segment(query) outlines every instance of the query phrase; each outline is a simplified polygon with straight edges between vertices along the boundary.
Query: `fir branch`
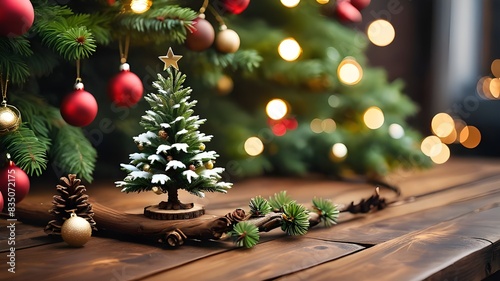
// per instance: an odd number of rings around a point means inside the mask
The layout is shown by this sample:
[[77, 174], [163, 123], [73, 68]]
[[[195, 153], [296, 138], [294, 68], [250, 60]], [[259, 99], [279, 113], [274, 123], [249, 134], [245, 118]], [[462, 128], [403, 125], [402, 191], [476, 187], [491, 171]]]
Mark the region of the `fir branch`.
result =
[[275, 193], [273, 197], [269, 197], [269, 203], [272, 208], [274, 212], [282, 212], [284, 206], [290, 203], [295, 203], [295, 201], [291, 199], [291, 197], [287, 195], [286, 191], [281, 191], [277, 193]]
[[331, 201], [321, 198], [315, 198], [312, 200], [313, 204], [313, 211], [319, 215], [321, 221], [325, 227], [329, 227], [337, 223], [337, 220], [339, 216], [339, 211], [336, 206]]
[[90, 142], [85, 136], [81, 128], [73, 127], [74, 126], [65, 125], [60, 127], [55, 137], [55, 140], [53, 146], [50, 151], [50, 156], [53, 162], [61, 169], [63, 173], [70, 174], [68, 173], [77, 174], [82, 178], [89, 182], [93, 180], [92, 174], [94, 169], [97, 156], [97, 152]]
[[256, 245], [259, 241], [259, 232], [258, 227], [251, 223], [245, 222], [238, 222], [234, 227], [230, 234], [237, 246], [240, 247], [250, 248]]
[[298, 204], [293, 201], [283, 206], [283, 212], [282, 216], [283, 220], [282, 222], [281, 229], [289, 235], [304, 235], [308, 231], [309, 225], [309, 217], [307, 209], [302, 205]]
[[267, 214], [271, 212], [272, 208], [268, 201], [261, 196], [256, 196], [250, 200], [249, 206], [250, 210], [250, 214], [253, 216], [262, 216]]
[[46, 168], [47, 164], [47, 160], [46, 151], [48, 144], [41, 141], [37, 138], [32, 130], [28, 128], [24, 122], [19, 128], [19, 129], [0, 138], [0, 142], [2, 149], [10, 153], [14, 162], [27, 173], [31, 175], [41, 175]]
[[18, 84], [22, 83], [28, 78], [30, 73], [27, 65], [24, 58], [31, 56], [33, 53], [30, 48], [30, 42], [23, 36], [11, 38], [0, 37], [0, 75], [1, 73], [5, 79], [8, 73], [8, 78], [10, 82]]

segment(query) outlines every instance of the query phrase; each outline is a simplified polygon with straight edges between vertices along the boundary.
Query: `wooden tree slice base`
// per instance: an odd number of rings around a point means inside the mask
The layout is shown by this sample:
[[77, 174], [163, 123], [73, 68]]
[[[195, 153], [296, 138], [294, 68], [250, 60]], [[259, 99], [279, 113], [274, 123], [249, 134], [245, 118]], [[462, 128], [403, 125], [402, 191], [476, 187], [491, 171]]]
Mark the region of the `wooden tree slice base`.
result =
[[205, 214], [205, 210], [203, 206], [195, 203], [192, 209], [171, 210], [159, 209], [158, 205], [154, 205], [148, 206], [144, 208], [144, 214], [147, 218], [158, 220], [180, 220], [191, 219], [199, 217]]

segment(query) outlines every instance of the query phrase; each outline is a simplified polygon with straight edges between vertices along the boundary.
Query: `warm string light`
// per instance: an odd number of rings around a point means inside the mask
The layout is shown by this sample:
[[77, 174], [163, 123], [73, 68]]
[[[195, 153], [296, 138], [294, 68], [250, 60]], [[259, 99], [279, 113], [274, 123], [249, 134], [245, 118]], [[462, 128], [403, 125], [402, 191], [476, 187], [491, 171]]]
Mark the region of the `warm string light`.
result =
[[384, 115], [381, 109], [375, 106], [368, 108], [365, 112], [363, 116], [363, 119], [366, 126], [371, 129], [377, 129], [381, 127], [384, 123]]
[[297, 6], [300, 2], [300, 0], [281, 0], [281, 2], [285, 7], [292, 8]]
[[345, 144], [341, 143], [335, 143], [332, 147], [331, 151], [334, 158], [334, 160], [340, 160], [346, 157], [348, 152], [348, 150]]
[[262, 141], [257, 137], [251, 137], [247, 139], [244, 144], [244, 149], [247, 154], [251, 156], [255, 156], [259, 155], [263, 152], [264, 148], [264, 145]]
[[286, 38], [279, 44], [278, 51], [279, 54], [282, 58], [283, 59], [287, 61], [293, 61], [297, 59], [301, 54], [302, 53], [302, 49], [296, 40], [292, 38]]
[[274, 99], [270, 101], [269, 101], [266, 107], [266, 112], [269, 118], [276, 120], [283, 119], [281, 118], [285, 117], [288, 112], [288, 107], [286, 102], [280, 99]]
[[363, 74], [363, 70], [359, 64], [354, 58], [350, 57], [345, 57], [339, 65], [337, 69], [337, 74], [339, 79], [343, 84], [350, 85], [354, 85], [360, 82], [362, 78]]
[[395, 36], [395, 30], [391, 23], [386, 20], [380, 19], [374, 21], [368, 26], [367, 31], [367, 35], [370, 41], [375, 45], [383, 47], [389, 45], [394, 40]]
[[132, 0], [130, 3], [130, 7], [133, 12], [138, 14], [143, 13], [149, 10], [152, 4], [152, 0]]

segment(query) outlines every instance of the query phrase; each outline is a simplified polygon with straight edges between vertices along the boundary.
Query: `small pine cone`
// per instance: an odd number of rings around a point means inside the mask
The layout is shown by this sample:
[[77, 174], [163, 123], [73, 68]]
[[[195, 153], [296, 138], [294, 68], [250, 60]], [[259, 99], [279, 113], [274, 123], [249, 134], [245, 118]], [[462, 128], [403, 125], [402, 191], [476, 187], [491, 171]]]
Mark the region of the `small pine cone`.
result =
[[246, 220], [246, 215], [244, 210], [239, 208], [237, 209], [236, 209], [231, 213], [226, 214], [225, 217], [233, 224], [234, 224], [241, 221]]
[[93, 218], [94, 213], [92, 210], [92, 205], [88, 201], [89, 196], [85, 194], [86, 190], [84, 185], [81, 184], [81, 180], [76, 178], [76, 174], [69, 174], [68, 177], [61, 177], [61, 184], [57, 185], [56, 189], [59, 195], [54, 195], [53, 200], [53, 207], [49, 212], [53, 215], [54, 219], [49, 222], [45, 228], [45, 232], [48, 234], [53, 234], [60, 235], [62, 225], [66, 219], [70, 218], [71, 213], [75, 213], [76, 215], [85, 219], [89, 222], [93, 230], [97, 232], [96, 224]]

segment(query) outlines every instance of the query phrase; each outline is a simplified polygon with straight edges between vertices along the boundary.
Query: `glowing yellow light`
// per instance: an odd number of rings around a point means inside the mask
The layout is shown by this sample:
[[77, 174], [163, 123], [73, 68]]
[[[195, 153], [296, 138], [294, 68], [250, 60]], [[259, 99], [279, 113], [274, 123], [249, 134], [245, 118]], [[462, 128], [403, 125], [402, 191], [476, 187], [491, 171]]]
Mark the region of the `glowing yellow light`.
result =
[[428, 136], [422, 141], [421, 146], [421, 151], [426, 155], [430, 157], [432, 157], [438, 155], [441, 151], [442, 147], [441, 146], [442, 143], [440, 139], [436, 136]]
[[450, 144], [454, 143], [457, 139], [458, 133], [457, 135], [456, 127], [457, 126], [455, 126], [452, 131], [448, 136], [444, 137], [440, 137], [441, 141], [446, 144]]
[[325, 4], [329, 3], [329, 0], [316, 0], [317, 2], [317, 3], [321, 4]]
[[373, 107], [368, 108], [364, 114], [363, 118], [366, 126], [371, 129], [377, 129], [381, 127], [383, 125], [384, 121], [384, 115], [381, 109], [377, 107], [373, 106]]
[[311, 121], [310, 126], [311, 130], [315, 133], [319, 133], [323, 132], [322, 124], [322, 120], [318, 118], [316, 118]]
[[492, 97], [496, 99], [499, 99], [500, 97], [500, 78], [495, 78], [491, 80], [489, 86], [489, 91]]
[[334, 120], [332, 119], [326, 119], [321, 122], [321, 127], [324, 132], [329, 133], [334, 132], [336, 129], [336, 124]]
[[264, 146], [261, 140], [257, 137], [251, 137], [247, 139], [244, 144], [244, 149], [247, 154], [251, 156], [256, 156], [262, 153], [264, 149]]
[[297, 59], [300, 55], [302, 51], [301, 47], [300, 46], [296, 40], [292, 38], [287, 38], [282, 41], [279, 46], [278, 49], [279, 54], [284, 60], [289, 61], [293, 61]]
[[339, 106], [340, 104], [340, 99], [339, 97], [335, 95], [331, 95], [328, 99], [328, 104], [333, 108], [335, 108]]
[[431, 159], [434, 163], [438, 164], [442, 164], [448, 161], [450, 157], [450, 151], [447, 145], [442, 143], [438, 145], [439, 147], [439, 151], [436, 155], [432, 156], [431, 155]]
[[338, 158], [342, 158], [346, 156], [348, 151], [346, 146], [342, 143], [337, 143], [332, 146], [332, 150], [333, 156], [334, 156]]
[[495, 59], [491, 64], [491, 71], [494, 76], [498, 78], [500, 78], [500, 59]]
[[147, 11], [148, 11], [152, 4], [152, 1], [150, 0], [132, 0], [130, 4], [130, 7], [133, 12], [138, 13], [143, 13]]
[[494, 99], [490, 92], [490, 82], [493, 80], [489, 77], [483, 77], [479, 79], [477, 84], [476, 86], [476, 90], [479, 96], [485, 99]]
[[460, 143], [465, 147], [470, 149], [474, 148], [478, 146], [481, 140], [481, 135], [480, 130], [473, 126], [466, 126], [461, 130], [459, 138]]
[[394, 40], [395, 36], [395, 32], [394, 28], [391, 23], [383, 19], [379, 19], [372, 22], [368, 27], [367, 31], [367, 35], [370, 41], [375, 45], [383, 47], [389, 45]]
[[446, 113], [437, 113], [433, 118], [431, 124], [432, 131], [433, 131], [435, 135], [441, 138], [444, 138], [451, 134], [454, 129], [455, 125], [452, 117]]
[[281, 3], [286, 7], [291, 8], [295, 7], [299, 4], [300, 0], [281, 0]]
[[341, 82], [348, 85], [352, 85], [356, 84], [361, 80], [363, 75], [363, 71], [360, 65], [353, 58], [347, 57], [340, 63], [337, 70], [337, 74]]
[[454, 143], [460, 143], [460, 132], [467, 126], [466, 122], [460, 119], [455, 119], [455, 131], [457, 135], [456, 135]]
[[270, 118], [274, 120], [278, 120], [282, 118], [287, 114], [288, 110], [286, 102], [280, 99], [274, 99], [270, 101], [269, 101], [266, 107], [266, 112], [269, 117]]
[[401, 125], [394, 123], [389, 126], [389, 134], [392, 138], [397, 139], [398, 139], [402, 138], [405, 134], [404, 129]]

